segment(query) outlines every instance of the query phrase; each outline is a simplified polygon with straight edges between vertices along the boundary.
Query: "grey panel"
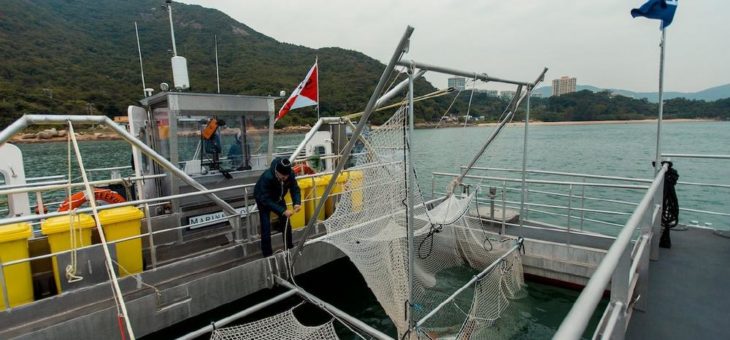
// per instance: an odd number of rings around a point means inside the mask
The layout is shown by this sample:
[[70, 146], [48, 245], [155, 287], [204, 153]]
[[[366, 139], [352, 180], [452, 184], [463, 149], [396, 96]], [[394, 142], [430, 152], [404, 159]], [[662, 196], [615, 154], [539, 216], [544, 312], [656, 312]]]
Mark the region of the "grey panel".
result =
[[[71, 262], [72, 253], [65, 253], [57, 256], [58, 272], [60, 276], [61, 287], [62, 291], [67, 291], [83, 287], [91, 286], [95, 284], [107, 281], [109, 277], [106, 270], [105, 255], [101, 245], [90, 248], [76, 251], [77, 263], [76, 275], [84, 278], [78, 281], [69, 283], [65, 276], [66, 268]], [[110, 243], [109, 250], [113, 261], [117, 261], [116, 252], [116, 246]], [[119, 276], [116, 264], [113, 271]]]

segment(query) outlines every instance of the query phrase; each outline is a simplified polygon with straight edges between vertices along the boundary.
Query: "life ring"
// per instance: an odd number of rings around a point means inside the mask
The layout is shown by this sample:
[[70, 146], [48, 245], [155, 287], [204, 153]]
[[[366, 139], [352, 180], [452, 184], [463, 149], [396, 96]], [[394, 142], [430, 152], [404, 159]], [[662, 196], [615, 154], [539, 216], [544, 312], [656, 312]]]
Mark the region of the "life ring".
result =
[[[96, 188], [94, 191], [94, 196], [95, 200], [99, 201], [103, 201], [107, 203], [121, 203], [126, 201], [126, 199], [118, 193], [112, 190], [108, 189], [100, 189]], [[60, 204], [57, 212], [61, 212], [69, 210], [69, 205], [71, 209], [75, 209], [87, 202], [87, 198], [84, 191], [80, 191], [72, 195]]]
[[299, 163], [293, 167], [293, 172], [297, 175], [309, 175], [317, 173], [309, 166], [305, 163]]

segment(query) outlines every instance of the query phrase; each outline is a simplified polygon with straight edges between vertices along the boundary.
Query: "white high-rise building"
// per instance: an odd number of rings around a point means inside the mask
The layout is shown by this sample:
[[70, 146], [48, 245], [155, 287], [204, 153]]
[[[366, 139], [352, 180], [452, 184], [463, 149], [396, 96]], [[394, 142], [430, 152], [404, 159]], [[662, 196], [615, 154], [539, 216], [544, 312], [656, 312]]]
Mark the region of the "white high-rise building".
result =
[[564, 76], [559, 79], [554, 79], [552, 83], [552, 96], [559, 96], [563, 94], [576, 92], [576, 78], [572, 77]]
[[465, 78], [461, 77], [451, 77], [453, 78], [448, 78], [448, 87], [454, 88], [454, 89], [458, 91], [462, 91], [465, 90], [465, 85], [466, 81]]

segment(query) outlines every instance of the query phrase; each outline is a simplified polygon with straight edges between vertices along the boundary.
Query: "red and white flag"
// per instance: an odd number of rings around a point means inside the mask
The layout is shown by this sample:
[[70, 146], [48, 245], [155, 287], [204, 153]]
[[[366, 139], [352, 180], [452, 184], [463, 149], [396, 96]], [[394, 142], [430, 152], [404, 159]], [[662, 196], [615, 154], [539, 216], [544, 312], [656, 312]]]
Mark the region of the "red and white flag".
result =
[[290, 110], [308, 106], [318, 105], [319, 98], [318, 93], [318, 65], [316, 61], [305, 78], [291, 94], [279, 111], [275, 121], [277, 121], [285, 116]]

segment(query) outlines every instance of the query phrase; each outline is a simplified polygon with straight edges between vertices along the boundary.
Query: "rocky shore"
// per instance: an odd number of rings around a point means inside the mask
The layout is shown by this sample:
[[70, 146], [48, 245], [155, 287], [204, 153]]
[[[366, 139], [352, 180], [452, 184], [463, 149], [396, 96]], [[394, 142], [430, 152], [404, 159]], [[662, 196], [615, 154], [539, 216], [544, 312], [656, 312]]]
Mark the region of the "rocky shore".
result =
[[[15, 136], [11, 139], [11, 142], [18, 143], [38, 143], [67, 141], [68, 130], [58, 130], [54, 128], [50, 129], [47, 129], [36, 132], [22, 133]], [[75, 133], [76, 139], [80, 141], [112, 140], [122, 139], [118, 135], [112, 132], [90, 131], [81, 131]]]
[[[55, 128], [51, 128], [35, 132], [28, 132], [15, 135], [10, 141], [14, 143], [36, 143], [59, 142], [63, 142], [67, 141], [67, 129], [58, 130]], [[78, 141], [120, 140], [122, 139], [118, 134], [102, 126], [94, 129], [88, 130], [76, 131], [75, 136]], [[283, 134], [306, 133], [312, 128], [308, 125], [302, 126], [289, 126], [276, 129], [276, 134]], [[200, 136], [200, 131], [189, 132], [181, 131], [179, 136]], [[238, 129], [224, 129], [221, 133], [226, 135], [238, 133]]]
[[[67, 140], [67, 131], [52, 128], [39, 131], [20, 134], [14, 136], [10, 141], [14, 143], [34, 143], [59, 142]], [[102, 126], [95, 129], [76, 132], [76, 138], [80, 141], [117, 140], [122, 139], [117, 134]], [[618, 120], [616, 121], [577, 121], [549, 122], [531, 121], [530, 125], [578, 125], [601, 124], [625, 124], [648, 123], [655, 123], [657, 120]], [[450, 122], [438, 124], [433, 122], [426, 123], [418, 123], [414, 126], [419, 129], [426, 129], [456, 127], [464, 127], [463, 123]], [[289, 126], [276, 129], [276, 134], [285, 134], [306, 133], [312, 128], [308, 125], [302, 126]], [[701, 119], [674, 119], [665, 121], [666, 123], [687, 122], [704, 122], [713, 120]], [[496, 123], [481, 123], [479, 124], [469, 123], [467, 127], [482, 126], [494, 126], [499, 125]], [[234, 134], [239, 130], [234, 129], [224, 129], [221, 133], [225, 135]], [[190, 133], [180, 132], [180, 135], [185, 136], [199, 135], [200, 131], [188, 132]], [[519, 122], [512, 122], [507, 126], [521, 126], [525, 123]]]

